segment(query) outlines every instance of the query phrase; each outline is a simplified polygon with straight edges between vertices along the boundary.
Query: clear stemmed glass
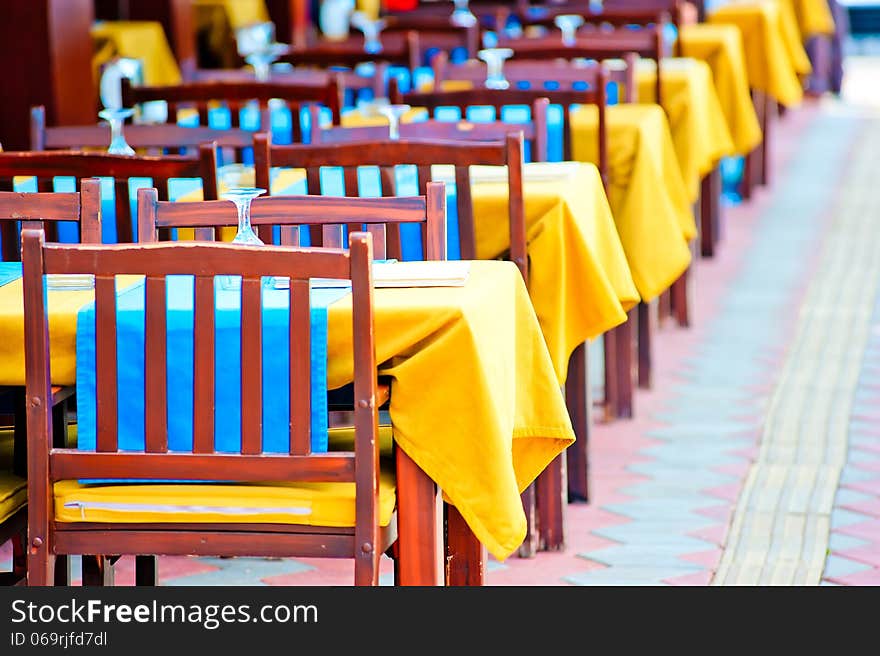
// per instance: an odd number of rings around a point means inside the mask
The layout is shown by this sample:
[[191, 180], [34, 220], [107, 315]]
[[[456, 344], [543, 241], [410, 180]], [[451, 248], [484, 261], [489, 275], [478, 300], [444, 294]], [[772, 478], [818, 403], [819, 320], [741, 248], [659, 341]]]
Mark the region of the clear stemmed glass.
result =
[[559, 15], [554, 18], [554, 24], [562, 31], [562, 41], [565, 46], [573, 46], [576, 42], [576, 32], [579, 27], [584, 24], [584, 18], [579, 15], [568, 14], [564, 15]]
[[[230, 200], [235, 204], [238, 215], [238, 229], [232, 243], [261, 246], [265, 243], [257, 236], [252, 227], [250, 217], [250, 209], [252, 200], [264, 193], [265, 189], [250, 187], [237, 187], [228, 190], [221, 195], [221, 199]], [[221, 288], [228, 290], [240, 289], [240, 276], [225, 275], [220, 277]], [[264, 280], [264, 284], [270, 285], [275, 282], [270, 279]]]
[[134, 115], [134, 109], [130, 108], [105, 108], [99, 112], [99, 117], [105, 119], [110, 124], [111, 132], [111, 140], [107, 152], [112, 154], [131, 155], [136, 155], [135, 151], [128, 145], [124, 137], [123, 130], [123, 124], [125, 119]]
[[236, 243], [251, 245], [263, 245], [264, 243], [256, 234], [252, 227], [250, 217], [251, 200], [267, 192], [265, 189], [250, 187], [237, 187], [228, 190], [221, 195], [221, 198], [232, 201], [235, 205], [238, 213], [238, 229], [236, 234], [232, 241]]
[[288, 44], [278, 43], [268, 43], [245, 56], [245, 61], [252, 66], [257, 81], [265, 82], [270, 80], [271, 72], [271, 65], [282, 55], [288, 53], [289, 49]]
[[503, 70], [503, 62], [514, 54], [513, 50], [509, 48], [487, 48], [479, 51], [478, 55], [487, 65], [487, 76], [484, 84], [486, 88], [495, 89], [508, 89], [510, 85], [509, 81], [504, 77]]
[[364, 33], [364, 51], [369, 54], [376, 54], [382, 52], [383, 48], [379, 35], [388, 23], [385, 19], [379, 19], [371, 20], [363, 11], [355, 11], [351, 17], [350, 24]]
[[476, 24], [478, 19], [471, 11], [469, 7], [469, 0], [453, 0], [455, 6], [450, 19], [452, 24], [461, 27], [470, 27]]
[[411, 109], [411, 106], [406, 104], [378, 104], [375, 110], [389, 121], [389, 139], [394, 140], [399, 140], [399, 126], [402, 116]]

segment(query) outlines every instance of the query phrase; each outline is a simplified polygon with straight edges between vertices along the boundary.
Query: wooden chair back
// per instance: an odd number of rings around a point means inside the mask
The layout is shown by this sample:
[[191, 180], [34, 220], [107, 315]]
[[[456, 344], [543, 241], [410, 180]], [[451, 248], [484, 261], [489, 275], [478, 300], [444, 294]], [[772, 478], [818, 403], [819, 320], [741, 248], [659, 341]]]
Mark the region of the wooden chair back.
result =
[[242, 108], [255, 101], [259, 104], [261, 130], [268, 130], [270, 126], [269, 101], [273, 99], [284, 101], [292, 111], [292, 138], [294, 142], [302, 141], [302, 125], [298, 119], [302, 106], [317, 103], [330, 108], [333, 123], [339, 125], [341, 120], [342, 86], [337, 77], [330, 75], [323, 84], [296, 84], [283, 82], [221, 81], [194, 82], [167, 86], [134, 86], [126, 79], [122, 79], [122, 94], [124, 107], [133, 107], [150, 101], [164, 101], [168, 104], [167, 122], [176, 124], [178, 108], [193, 108], [198, 111], [200, 125], [208, 125], [208, 113], [211, 106], [222, 103], [229, 109], [232, 127], [239, 127], [239, 113]]
[[[124, 126], [125, 141], [140, 154], [155, 155], [177, 154], [182, 155], [196, 155], [200, 144], [215, 143], [223, 157], [223, 163], [242, 160], [244, 150], [252, 147], [253, 131], [238, 128], [218, 129], [202, 126], [187, 127], [171, 123], [159, 124], [134, 124]], [[110, 124], [46, 126], [45, 107], [36, 106], [31, 109], [31, 150], [37, 151], [52, 150], [81, 150], [106, 148], [110, 142]]]
[[366, 53], [364, 49], [364, 37], [356, 33], [343, 40], [338, 41], [324, 40], [310, 40], [301, 44], [294, 44], [288, 53], [280, 57], [279, 61], [291, 63], [295, 67], [317, 67], [323, 69], [333, 66], [339, 66], [352, 69], [359, 64], [366, 62], [384, 63], [398, 65], [414, 70], [422, 64], [423, 52], [418, 32], [412, 30], [380, 33], [380, 40], [384, 48], [378, 53]]
[[[280, 244], [286, 246], [300, 246], [300, 226], [319, 227], [325, 246], [341, 248], [345, 226], [349, 233], [366, 232], [372, 235], [376, 259], [401, 258], [398, 228], [403, 224], [419, 224], [424, 235], [427, 260], [446, 260], [446, 212], [445, 185], [441, 182], [429, 182], [424, 196], [369, 198], [316, 196], [270, 196], [253, 199], [251, 207], [251, 223], [263, 234], [275, 226], [280, 226]], [[159, 201], [157, 189], [141, 189], [137, 192], [140, 242], [158, 242], [161, 230], [175, 228], [193, 228], [197, 240], [212, 241], [216, 239], [216, 229], [237, 225], [237, 213], [232, 201], [220, 200], [186, 203]]]
[[43, 151], [18, 151], [0, 152], [0, 187], [12, 190], [13, 178], [17, 176], [36, 177], [38, 192], [49, 192], [53, 191], [53, 178], [57, 176], [75, 177], [78, 190], [83, 178], [104, 177], [114, 178], [114, 188], [117, 242], [134, 242], [133, 219], [130, 206], [129, 182], [130, 178], [150, 177], [164, 200], [168, 200], [168, 181], [175, 178], [201, 178], [204, 198], [217, 199], [217, 150], [214, 143], [199, 145], [199, 157], [189, 157], [176, 155], [154, 156], [133, 156], [109, 154], [105, 152], [92, 152], [63, 150]]
[[[661, 73], [664, 46], [662, 26], [654, 25], [643, 29], [632, 29], [596, 30], [588, 32], [579, 32], [574, 45], [564, 45], [560, 34], [535, 38], [499, 39], [499, 46], [511, 48], [514, 52], [512, 60], [506, 63], [504, 68], [506, 77], [508, 66], [513, 64], [516, 60], [536, 60], [540, 61], [555, 60], [593, 60], [599, 62], [619, 61], [627, 62], [625, 68], [634, 70], [634, 56], [648, 59], [654, 62], [657, 73], [655, 83], [655, 101], [662, 106]], [[635, 84], [631, 83], [631, 88], [635, 89]]]
[[445, 164], [454, 166], [461, 255], [462, 259], [476, 259], [476, 244], [471, 189], [470, 165], [507, 166], [509, 193], [510, 260], [518, 266], [527, 283], [528, 277], [523, 187], [523, 144], [522, 131], [508, 133], [503, 141], [491, 142], [452, 141], [435, 139], [416, 139], [355, 141], [344, 143], [276, 146], [264, 135], [255, 135], [255, 179], [258, 187], [268, 189], [271, 167], [287, 167], [305, 169], [309, 194], [321, 193], [321, 171], [323, 167], [339, 167], [343, 169], [345, 193], [351, 196], [359, 195], [358, 168], [366, 166], [380, 168], [382, 196], [396, 196], [395, 165], [416, 165], [419, 193], [426, 194], [431, 175], [431, 165]]
[[[494, 107], [498, 118], [503, 107], [513, 105], [532, 105], [539, 100], [561, 106], [563, 115], [563, 160], [571, 160], [571, 137], [570, 112], [573, 105], [596, 105], [598, 112], [598, 126], [597, 135], [599, 159], [598, 166], [603, 177], [607, 174], [606, 83], [604, 67], [596, 66], [584, 70], [579, 79], [589, 86], [585, 89], [547, 89], [535, 83], [529, 88], [489, 89], [478, 85], [470, 89], [438, 90], [401, 94], [392, 86], [392, 102], [409, 104], [414, 107], [427, 107], [432, 114], [439, 107], [458, 107], [464, 116], [468, 107], [477, 106]], [[468, 69], [473, 73], [473, 67], [461, 66]], [[536, 76], [529, 80], [538, 80]], [[485, 80], [485, 74], [480, 79]]]
[[56, 240], [55, 224], [59, 221], [72, 221], [79, 224], [79, 236], [81, 243], [101, 243], [101, 198], [100, 179], [88, 178], [81, 181], [79, 192], [23, 193], [8, 191], [0, 191], [0, 238], [2, 238], [2, 261], [20, 261], [21, 255], [19, 234], [24, 229], [35, 229], [44, 230], [51, 241]]
[[[523, 123], [508, 123], [498, 120], [490, 122], [472, 122], [467, 120], [451, 121], [431, 119], [410, 123], [404, 123], [399, 126], [400, 136], [405, 139], [416, 139], [421, 138], [447, 140], [482, 141], [503, 141], [508, 133], [522, 131], [524, 143], [530, 145], [531, 161], [547, 161], [547, 109], [550, 102], [545, 98], [538, 98], [531, 105], [531, 121]], [[383, 140], [389, 138], [389, 126], [332, 127], [321, 128], [317, 121], [313, 120], [310, 143], [315, 144], [345, 143], [352, 141]]]
[[[478, 23], [471, 26], [459, 26], [451, 23], [448, 16], [435, 16], [422, 14], [400, 13], [385, 17], [387, 23], [382, 32], [390, 35], [399, 32], [414, 32], [418, 34], [420, 47], [423, 55], [428, 51], [434, 49], [448, 55], [460, 48], [464, 50], [468, 59], [476, 56], [481, 44], [481, 31]], [[427, 63], [422, 60], [419, 65]]]
[[[270, 248], [203, 242], [92, 246], [45, 245], [42, 231], [26, 229], [23, 233], [23, 277], [26, 324], [26, 369], [28, 404], [29, 585], [51, 585], [53, 556], [66, 553], [154, 554], [159, 553], [209, 553], [213, 555], [321, 555], [354, 558], [356, 585], [378, 585], [378, 561], [397, 529], [381, 530], [378, 519], [379, 457], [376, 355], [374, 333], [371, 237], [361, 232], [350, 236], [350, 250]], [[84, 479], [181, 479], [243, 483], [307, 481], [341, 481], [355, 484], [356, 523], [353, 531], [307, 526], [243, 524], [231, 533], [229, 524], [99, 524], [55, 523], [53, 484], [59, 480]], [[44, 274], [91, 274], [95, 276], [96, 382], [96, 450], [52, 448], [49, 326], [43, 282]], [[355, 408], [355, 443], [352, 451], [312, 453], [310, 436], [311, 399], [309, 281], [312, 277], [351, 280]], [[145, 362], [145, 447], [141, 452], [118, 450], [118, 399], [129, 391], [118, 388], [116, 336], [116, 275], [145, 275], [145, 345], [151, 356]], [[290, 279], [290, 419], [289, 454], [264, 453], [262, 442], [262, 276]], [[195, 275], [194, 312], [194, 383], [193, 440], [191, 450], [169, 451], [167, 415], [166, 276]], [[241, 453], [214, 452], [215, 341], [214, 335], [216, 275], [241, 275]]]

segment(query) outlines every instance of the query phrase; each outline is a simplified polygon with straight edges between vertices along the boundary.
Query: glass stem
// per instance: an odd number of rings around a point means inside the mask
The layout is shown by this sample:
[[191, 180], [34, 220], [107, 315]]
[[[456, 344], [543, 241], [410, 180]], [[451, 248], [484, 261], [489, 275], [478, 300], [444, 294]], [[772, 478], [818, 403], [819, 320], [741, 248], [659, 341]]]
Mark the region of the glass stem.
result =
[[250, 221], [250, 200], [239, 199], [235, 201], [238, 214], [238, 229], [239, 233], [243, 234], [252, 232]]
[[399, 119], [395, 116], [391, 116], [389, 119], [389, 138], [392, 140], [399, 140]]

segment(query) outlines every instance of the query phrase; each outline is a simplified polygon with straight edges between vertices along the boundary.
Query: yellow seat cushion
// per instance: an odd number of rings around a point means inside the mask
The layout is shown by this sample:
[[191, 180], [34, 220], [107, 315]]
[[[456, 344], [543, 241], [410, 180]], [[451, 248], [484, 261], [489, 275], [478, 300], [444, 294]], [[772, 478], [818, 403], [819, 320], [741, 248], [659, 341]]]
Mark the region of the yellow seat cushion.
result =
[[27, 484], [25, 479], [11, 473], [13, 456], [13, 430], [0, 430], [0, 523], [4, 522], [27, 503]]
[[[354, 448], [354, 430], [350, 427], [340, 427], [328, 429], [328, 450], [333, 451], [352, 451]], [[380, 425], [378, 434], [380, 453], [383, 456], [392, 456], [393, 440], [392, 427], [389, 425]]]
[[[69, 480], [55, 483], [55, 519], [62, 522], [207, 523], [271, 523], [339, 527], [353, 527], [355, 522], [355, 489], [353, 483], [278, 483], [272, 482], [248, 484], [84, 484]], [[382, 527], [388, 525], [396, 505], [396, 485], [393, 462], [383, 457], [380, 481], [379, 522]], [[346, 450], [352, 448], [354, 436], [353, 428], [331, 429], [331, 450]], [[380, 443], [390, 451], [392, 438], [390, 425], [380, 428]]]
[[26, 480], [13, 474], [8, 470], [2, 470], [0, 473], [0, 525], [4, 522], [27, 503], [27, 484]]

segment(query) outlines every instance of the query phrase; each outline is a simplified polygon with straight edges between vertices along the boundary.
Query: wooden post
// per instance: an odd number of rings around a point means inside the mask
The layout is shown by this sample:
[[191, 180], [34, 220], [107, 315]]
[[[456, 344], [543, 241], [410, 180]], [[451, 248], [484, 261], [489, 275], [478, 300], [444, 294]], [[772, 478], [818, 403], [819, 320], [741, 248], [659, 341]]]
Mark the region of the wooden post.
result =
[[98, 102], [97, 87], [92, 72], [93, 49], [90, 29], [94, 19], [93, 0], [32, 0], [28, 2], [4, 2], [3, 19], [0, 23], [0, 59], [8, 64], [4, 67], [4, 101], [0, 105], [0, 142], [4, 150], [28, 150], [30, 145], [29, 124], [30, 108], [35, 105], [45, 105], [48, 125], [95, 123], [97, 119]]
[[301, 45], [306, 43], [314, 29], [314, 21], [310, 7], [311, 3], [307, 0], [264, 0], [271, 20], [276, 25], [276, 39], [280, 42]]

